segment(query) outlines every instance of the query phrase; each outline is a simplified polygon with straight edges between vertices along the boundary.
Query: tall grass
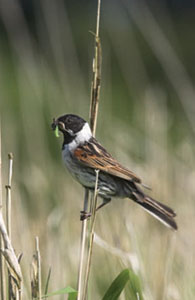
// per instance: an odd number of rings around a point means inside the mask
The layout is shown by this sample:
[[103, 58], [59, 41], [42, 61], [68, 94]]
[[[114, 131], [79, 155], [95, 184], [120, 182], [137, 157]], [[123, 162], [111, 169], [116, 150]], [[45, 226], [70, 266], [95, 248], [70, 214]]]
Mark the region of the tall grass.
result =
[[[163, 8], [141, 6], [128, 1], [104, 1], [102, 10], [103, 78], [97, 133], [97, 138], [113, 155], [143, 178], [143, 182], [152, 187], [151, 195], [177, 210], [179, 230], [175, 236], [160, 224], [149, 216], [128, 199], [122, 200], [115, 199], [99, 213], [96, 222], [96, 234], [109, 246], [105, 249], [103, 242], [95, 244], [89, 299], [99, 299], [120, 270], [133, 264], [126, 255], [138, 263], [138, 270], [143, 282], [145, 299], [194, 299], [195, 258], [194, 254], [195, 242], [193, 231], [195, 219], [194, 214], [195, 179], [194, 164], [194, 122], [193, 88], [194, 80], [189, 62], [193, 65], [193, 57], [182, 55], [182, 49], [188, 50], [194, 45], [183, 46], [188, 42], [187, 30], [182, 22], [178, 25], [175, 17]], [[80, 230], [79, 214], [82, 208], [81, 195], [85, 193], [80, 186], [74, 182], [62, 165], [61, 158], [61, 141], [57, 142], [49, 126], [53, 117], [69, 112], [78, 114], [87, 119], [88, 115], [93, 40], [88, 31], [94, 28], [94, 10], [90, 0], [84, 7], [77, 3], [73, 11], [67, 1], [44, 1], [33, 3], [29, 12], [31, 19], [24, 15], [20, 2], [4, 1], [0, 8], [5, 34], [1, 35], [0, 54], [1, 74], [0, 87], [1, 107], [3, 188], [7, 183], [7, 153], [14, 152], [14, 162], [12, 196], [12, 239], [16, 253], [24, 253], [21, 263], [24, 283], [24, 299], [30, 299], [30, 279], [29, 268], [32, 258], [34, 246], [34, 237], [39, 236], [42, 259], [42, 285], [46, 284], [48, 271], [51, 266], [49, 291], [53, 291], [67, 285], [76, 286], [77, 270], [79, 258]], [[112, 249], [117, 249], [121, 255], [116, 255]], [[64, 299], [64, 296], [55, 296], [55, 299]]]

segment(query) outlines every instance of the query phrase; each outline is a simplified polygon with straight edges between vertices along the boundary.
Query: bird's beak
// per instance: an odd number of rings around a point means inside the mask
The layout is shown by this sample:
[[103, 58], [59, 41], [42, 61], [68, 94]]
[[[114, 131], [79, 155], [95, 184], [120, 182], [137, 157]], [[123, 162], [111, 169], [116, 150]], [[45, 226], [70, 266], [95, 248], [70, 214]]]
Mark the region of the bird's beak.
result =
[[63, 133], [68, 132], [70, 131], [65, 128], [65, 124], [57, 119], [57, 121], [54, 117], [53, 122], [51, 125], [51, 126], [55, 133], [56, 137], [59, 137], [59, 131], [61, 131]]
[[55, 130], [56, 128], [57, 125], [58, 127], [58, 122], [54, 117], [53, 119], [53, 123], [51, 125], [52, 130]]

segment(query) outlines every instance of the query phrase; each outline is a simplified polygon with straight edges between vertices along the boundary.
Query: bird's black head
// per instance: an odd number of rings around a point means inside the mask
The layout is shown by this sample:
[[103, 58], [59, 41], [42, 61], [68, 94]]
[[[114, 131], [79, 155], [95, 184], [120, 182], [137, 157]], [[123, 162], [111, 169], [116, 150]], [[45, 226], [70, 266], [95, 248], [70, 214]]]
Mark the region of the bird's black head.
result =
[[52, 124], [51, 125], [52, 129], [56, 131], [56, 127], [63, 133], [64, 137], [64, 144], [67, 144], [71, 142], [77, 135], [77, 133], [81, 131], [86, 123], [86, 121], [80, 117], [76, 115], [71, 114], [67, 114], [62, 116], [57, 119], [54, 119]]

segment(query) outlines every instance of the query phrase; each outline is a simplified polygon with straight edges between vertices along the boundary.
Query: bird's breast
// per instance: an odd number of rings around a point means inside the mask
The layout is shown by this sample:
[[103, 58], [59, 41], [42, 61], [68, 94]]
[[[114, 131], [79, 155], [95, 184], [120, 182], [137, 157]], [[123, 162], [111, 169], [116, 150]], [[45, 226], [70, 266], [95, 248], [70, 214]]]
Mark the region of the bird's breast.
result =
[[81, 165], [74, 157], [73, 153], [70, 150], [68, 146], [65, 146], [63, 150], [62, 151], [62, 157], [65, 164], [67, 168], [72, 175], [78, 182], [84, 186], [91, 188], [95, 186], [95, 171], [86, 167]]

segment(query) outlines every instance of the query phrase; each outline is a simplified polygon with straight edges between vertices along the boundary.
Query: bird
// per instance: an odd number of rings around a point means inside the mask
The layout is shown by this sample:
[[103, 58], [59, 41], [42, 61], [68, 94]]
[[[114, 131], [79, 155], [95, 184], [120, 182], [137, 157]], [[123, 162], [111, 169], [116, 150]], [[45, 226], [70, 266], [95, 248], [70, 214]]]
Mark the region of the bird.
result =
[[[98, 196], [102, 198], [102, 203], [96, 208], [98, 210], [110, 202], [113, 197], [122, 198], [129, 198], [135, 202], [166, 226], [174, 230], [178, 228], [174, 218], [176, 214], [173, 209], [145, 194], [142, 187], [142, 180], [133, 172], [118, 162], [97, 140], [92, 134], [90, 127], [87, 121], [75, 114], [65, 114], [53, 120], [51, 127], [57, 134], [59, 137], [58, 130], [63, 134], [62, 155], [63, 160], [67, 168], [74, 178], [84, 187], [94, 192], [95, 187], [97, 170], [99, 170], [97, 188], [98, 186]], [[89, 217], [90, 213], [83, 212], [81, 216], [81, 221]]]

